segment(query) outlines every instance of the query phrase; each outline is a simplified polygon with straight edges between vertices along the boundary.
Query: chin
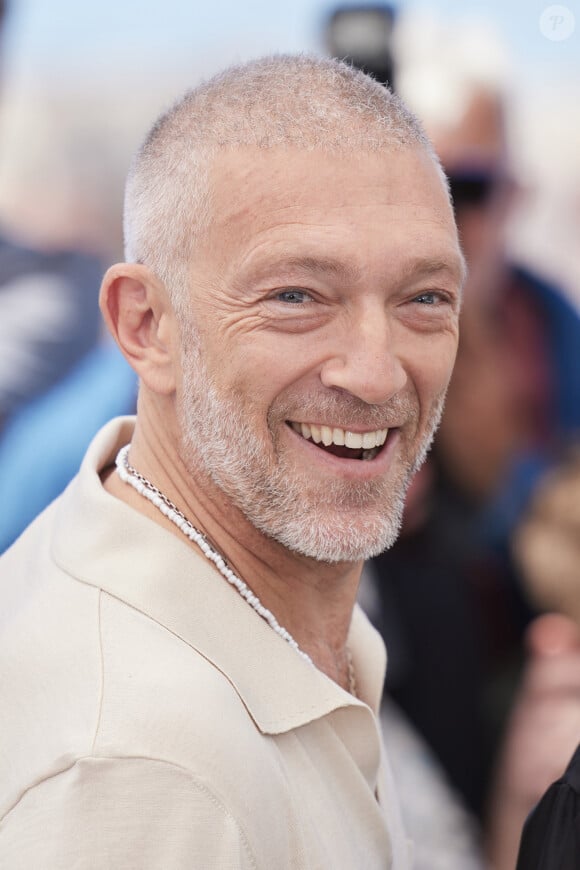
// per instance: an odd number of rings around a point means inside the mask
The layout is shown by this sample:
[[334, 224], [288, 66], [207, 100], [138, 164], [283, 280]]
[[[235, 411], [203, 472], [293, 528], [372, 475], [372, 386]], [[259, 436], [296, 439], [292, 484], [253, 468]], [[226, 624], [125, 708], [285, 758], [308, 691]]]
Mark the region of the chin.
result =
[[389, 510], [388, 514], [374, 512], [372, 516], [354, 518], [350, 513], [348, 517], [341, 516], [331, 521], [321, 522], [320, 518], [303, 516], [290, 518], [282, 527], [273, 528], [260, 523], [255, 523], [260, 530], [292, 552], [313, 560], [326, 563], [349, 563], [360, 562], [373, 557], [390, 548], [397, 539], [402, 523], [404, 501], [401, 497], [399, 504]]

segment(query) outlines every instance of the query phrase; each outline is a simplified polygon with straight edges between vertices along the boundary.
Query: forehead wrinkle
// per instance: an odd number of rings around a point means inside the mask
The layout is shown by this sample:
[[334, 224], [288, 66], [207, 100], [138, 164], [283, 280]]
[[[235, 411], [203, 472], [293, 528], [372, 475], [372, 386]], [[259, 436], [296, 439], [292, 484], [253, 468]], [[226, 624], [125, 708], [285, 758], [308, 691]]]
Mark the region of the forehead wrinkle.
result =
[[[265, 154], [259, 150], [256, 158], [255, 149], [241, 147], [218, 155], [211, 166], [210, 173], [212, 198], [220, 197], [220, 213], [213, 213], [213, 222], [222, 226], [242, 222], [265, 204], [271, 218], [281, 217], [281, 223], [294, 224], [293, 213], [299, 213], [301, 222], [304, 209], [311, 207], [308, 181], [313, 170], [311, 162], [324, 155], [324, 150], [306, 151], [299, 149], [273, 149]], [[380, 205], [397, 210], [403, 207], [417, 208], [419, 212], [425, 206], [422, 194], [418, 199], [406, 199], [397, 186], [393, 189], [396, 179], [387, 179], [377, 185], [376, 180], [367, 178], [364, 172], [358, 173], [353, 158], [376, 157], [375, 152], [364, 153], [347, 151], [339, 154], [330, 151], [328, 156], [338, 162], [346, 162], [350, 156], [348, 164], [354, 182], [359, 179], [361, 189], [373, 192], [372, 200], [357, 206], [365, 208], [373, 208]], [[334, 209], [351, 208], [353, 204], [350, 196], [338, 188], [333, 191], [333, 201], [325, 206]], [[269, 174], [268, 189], [260, 188], [256, 198], [256, 191], [264, 174], [264, 163]], [[436, 209], [437, 217], [446, 219], [448, 202], [445, 193], [445, 207]], [[296, 176], [292, 190], [288, 186], [290, 173]], [[281, 158], [289, 157], [279, 165], [276, 161]], [[300, 162], [296, 162], [295, 158], [301, 158]], [[246, 151], [246, 159], [242, 160]]]

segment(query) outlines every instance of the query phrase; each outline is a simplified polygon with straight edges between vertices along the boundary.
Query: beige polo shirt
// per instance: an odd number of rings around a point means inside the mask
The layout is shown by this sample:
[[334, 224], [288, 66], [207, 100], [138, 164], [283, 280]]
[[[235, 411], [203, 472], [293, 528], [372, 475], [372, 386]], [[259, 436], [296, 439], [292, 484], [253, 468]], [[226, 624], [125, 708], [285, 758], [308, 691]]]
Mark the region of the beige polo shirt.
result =
[[407, 870], [407, 848], [375, 718], [383, 682], [384, 654], [381, 639], [356, 609], [349, 637], [361, 700], [354, 699], [282, 641], [194, 548], [105, 492], [97, 474], [131, 437], [131, 419], [109, 423], [91, 445], [78, 477], [0, 561], [0, 867], [10, 870], [67, 870], [71, 868], [158, 870], [249, 868], [311, 870]]

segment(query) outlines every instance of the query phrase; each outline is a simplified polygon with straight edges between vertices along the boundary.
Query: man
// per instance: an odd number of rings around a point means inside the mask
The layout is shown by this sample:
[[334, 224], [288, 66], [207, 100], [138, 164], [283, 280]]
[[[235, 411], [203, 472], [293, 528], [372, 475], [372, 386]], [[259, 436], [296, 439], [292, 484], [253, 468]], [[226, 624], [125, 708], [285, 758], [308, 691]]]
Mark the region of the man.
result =
[[444, 178], [425, 136], [413, 116], [383, 87], [339, 62], [301, 57], [278, 57], [231, 69], [190, 93], [156, 123], [132, 166], [126, 194], [127, 262], [110, 268], [102, 284], [101, 305], [108, 326], [141, 380], [137, 419], [114, 421], [96, 437], [72, 486], [7, 552], [2, 567], [2, 612], [9, 617], [3, 632], [1, 709], [10, 713], [2, 738], [0, 864], [13, 868], [116, 867], [162, 868], [407, 868], [410, 862], [376, 722], [384, 671], [383, 645], [354, 604], [363, 560], [396, 538], [407, 482], [424, 457], [437, 424], [456, 351], [463, 264]]

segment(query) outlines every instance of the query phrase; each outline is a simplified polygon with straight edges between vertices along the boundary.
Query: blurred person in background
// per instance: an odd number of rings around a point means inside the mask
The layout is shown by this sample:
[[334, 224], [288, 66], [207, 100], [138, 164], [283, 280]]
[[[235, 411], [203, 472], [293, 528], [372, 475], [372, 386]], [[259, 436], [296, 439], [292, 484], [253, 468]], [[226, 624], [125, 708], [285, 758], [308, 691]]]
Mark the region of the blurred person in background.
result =
[[[23, 246], [4, 231], [0, 236], [0, 436], [11, 417], [63, 377], [97, 340], [99, 329], [97, 293], [102, 271], [101, 265], [96, 258], [77, 251], [37, 250]], [[0, 0], [0, 38], [9, 12], [9, 4]]]
[[[514, 870], [524, 823], [535, 814], [535, 809], [552, 783], [561, 777], [580, 742], [580, 625], [563, 614], [553, 613], [537, 617], [526, 630], [525, 641], [527, 656], [520, 687], [510, 713], [503, 742], [497, 758], [488, 803], [486, 839], [487, 855], [493, 870]], [[562, 839], [562, 847], [570, 836], [577, 837], [578, 800], [566, 803], [560, 820], [567, 819], [564, 828], [548, 831], [544, 825], [544, 833]], [[519, 865], [517, 870], [574, 870], [578, 865], [578, 852], [575, 847], [572, 863], [551, 863], [541, 849], [532, 852], [532, 863]]]
[[0, 443], [11, 421], [63, 378], [97, 342], [99, 335], [97, 293], [101, 275], [101, 265], [95, 258], [80, 252], [43, 251], [27, 248], [5, 235], [0, 235]]
[[[98, 309], [98, 289], [102, 273], [101, 263], [94, 257], [81, 251], [40, 250], [27, 247], [3, 231], [0, 235], [0, 449], [8, 431], [15, 420], [68, 375], [76, 365], [97, 344], [100, 328]], [[8, 4], [0, 2], [0, 31], [5, 23]], [[18, 513], [18, 503], [10, 500], [11, 513]], [[0, 461], [0, 481], [6, 467]], [[2, 535], [2, 521], [0, 521], [0, 539]]]
[[[417, 840], [421, 867], [461, 867], [483, 859], [461, 799], [486, 827], [489, 849], [498, 867], [513, 867], [521, 825], [526, 813], [571, 753], [578, 716], [574, 703], [568, 708], [550, 688], [558, 685], [561, 661], [555, 654], [545, 668], [540, 627], [525, 648], [524, 631], [537, 609], [529, 602], [522, 574], [510, 551], [515, 529], [542, 475], [580, 426], [580, 323], [576, 311], [550, 282], [511, 262], [507, 252], [506, 225], [518, 189], [512, 177], [502, 93], [484, 80], [463, 81], [463, 99], [456, 112], [423, 115], [449, 177], [462, 243], [469, 266], [458, 358], [442, 423], [432, 455], [415, 480], [408, 496], [403, 533], [396, 546], [371, 562], [365, 596], [371, 613], [388, 643], [389, 671], [383, 717], [401, 791], [403, 811]], [[360, 16], [352, 52], [346, 42], [348, 16], [362, 13], [359, 6], [341, 10], [341, 53], [369, 69], [378, 44], [371, 34], [366, 52], [360, 43], [364, 30]], [[543, 760], [541, 776], [524, 776], [514, 760], [525, 743]], [[544, 742], [540, 723], [545, 712], [569, 739]], [[506, 719], [515, 697], [517, 710], [534, 711], [532, 716], [513, 715], [500, 762], [496, 760]], [[398, 84], [398, 68], [389, 51], [388, 62], [376, 61], [376, 70], [390, 69], [389, 77]], [[538, 670], [543, 671], [545, 694], [532, 691]], [[408, 89], [403, 93], [421, 116], [422, 103]], [[428, 103], [438, 76], [422, 81]], [[517, 695], [518, 676], [527, 654], [526, 676]], [[422, 802], [415, 797], [419, 780], [426, 786]], [[379, 6], [371, 6], [368, 15], [376, 18]], [[437, 756], [426, 763], [428, 746]], [[498, 800], [499, 780], [505, 800]], [[394, 21], [392, 8], [385, 18]], [[520, 723], [530, 721], [525, 733]]]
[[458, 358], [441, 427], [431, 458], [409, 499], [405, 532], [393, 551], [378, 558], [374, 566], [378, 575], [385, 636], [392, 632], [390, 690], [425, 735], [470, 806], [479, 814], [483, 813], [489, 772], [520, 664], [522, 632], [532, 614], [510, 551], [511, 535], [539, 477], [580, 422], [580, 324], [574, 310], [554, 288], [527, 271], [513, 266], [506, 257], [503, 231], [513, 192], [507, 166], [501, 102], [496, 94], [474, 88], [461, 119], [452, 129], [431, 130], [451, 183], [459, 229], [470, 271], [466, 289]]
[[11, 507], [0, 514], [0, 553], [7, 549], [35, 517], [61, 493], [76, 473], [88, 444], [100, 427], [112, 417], [133, 413], [136, 407], [137, 381], [133, 371], [112, 341], [104, 337], [57, 383], [14, 415], [8, 423], [0, 440], [0, 502]]
[[[474, 89], [465, 113], [455, 130], [431, 131], [449, 176], [461, 238], [470, 269], [462, 315], [458, 357], [442, 422], [431, 456], [410, 493], [403, 535], [392, 550], [374, 559], [382, 627], [390, 650], [389, 691], [437, 755], [451, 783], [482, 822], [489, 859], [496, 870], [514, 867], [521, 828], [530, 809], [564, 768], [580, 738], [580, 629], [553, 616], [527, 625], [535, 613], [554, 610], [578, 621], [578, 559], [580, 490], [572, 461], [560, 465], [561, 454], [580, 427], [580, 325], [576, 312], [550, 283], [511, 263], [505, 253], [504, 226], [514, 192], [507, 165], [501, 100], [487, 89]], [[546, 473], [556, 465], [561, 503], [558, 519], [548, 519], [550, 500], [558, 498], [552, 488], [545, 490]], [[469, 841], [468, 819], [463, 819], [463, 842]], [[448, 793], [448, 807], [454, 807], [453, 794]]]
[[376, 561], [388, 637], [389, 621], [398, 620], [394, 639], [401, 638], [398, 667], [391, 667], [391, 691], [431, 743], [470, 806], [480, 815], [484, 812], [489, 773], [516, 681], [521, 655], [521, 635], [532, 614], [518, 568], [511, 556], [512, 534], [539, 479], [580, 425], [580, 323], [575, 311], [549, 283], [510, 263], [506, 255], [504, 229], [513, 191], [508, 171], [501, 100], [496, 94], [475, 87], [456, 126], [431, 132], [449, 176], [461, 239], [470, 270], [462, 315], [458, 358], [442, 423], [431, 458], [409, 504], [406, 532], [394, 550]]
[[[513, 554], [521, 569], [528, 594], [537, 608], [558, 611], [558, 616], [544, 618], [540, 634], [536, 625], [530, 639], [533, 651], [543, 653], [534, 680], [526, 680], [529, 696], [542, 699], [513, 714], [495, 793], [507, 812], [497, 812], [494, 834], [495, 843], [514, 854], [513, 826], [509, 824], [525, 817], [532, 803], [538, 802], [538, 792], [554, 782], [526, 821], [517, 864], [518, 870], [573, 870], [578, 865], [580, 780], [578, 776], [580, 751], [572, 752], [580, 743], [580, 445], [568, 450], [558, 466], [543, 477], [513, 537]], [[560, 769], [554, 770], [553, 757], [558, 752], [561, 756]], [[511, 870], [511, 866], [497, 861], [498, 870]], [[520, 783], [519, 790], [509, 787], [516, 781]]]
[[[101, 342], [101, 320], [98, 308], [98, 292], [103, 270], [98, 258], [78, 250], [35, 249], [22, 244], [4, 231], [0, 235], [0, 501], [11, 508], [0, 513], [0, 552], [7, 548], [34, 517], [60, 493], [75, 473], [87, 445], [94, 434], [105, 421], [118, 414], [131, 412], [135, 406], [136, 380], [111, 341]], [[8, 3], [0, 2], [0, 32], [5, 24]]]
[[565, 452], [557, 466], [547, 472], [536, 489], [530, 504], [519, 523], [512, 541], [512, 550], [524, 578], [526, 591], [534, 606], [541, 610], [558, 612], [569, 617], [580, 627], [580, 442]]

